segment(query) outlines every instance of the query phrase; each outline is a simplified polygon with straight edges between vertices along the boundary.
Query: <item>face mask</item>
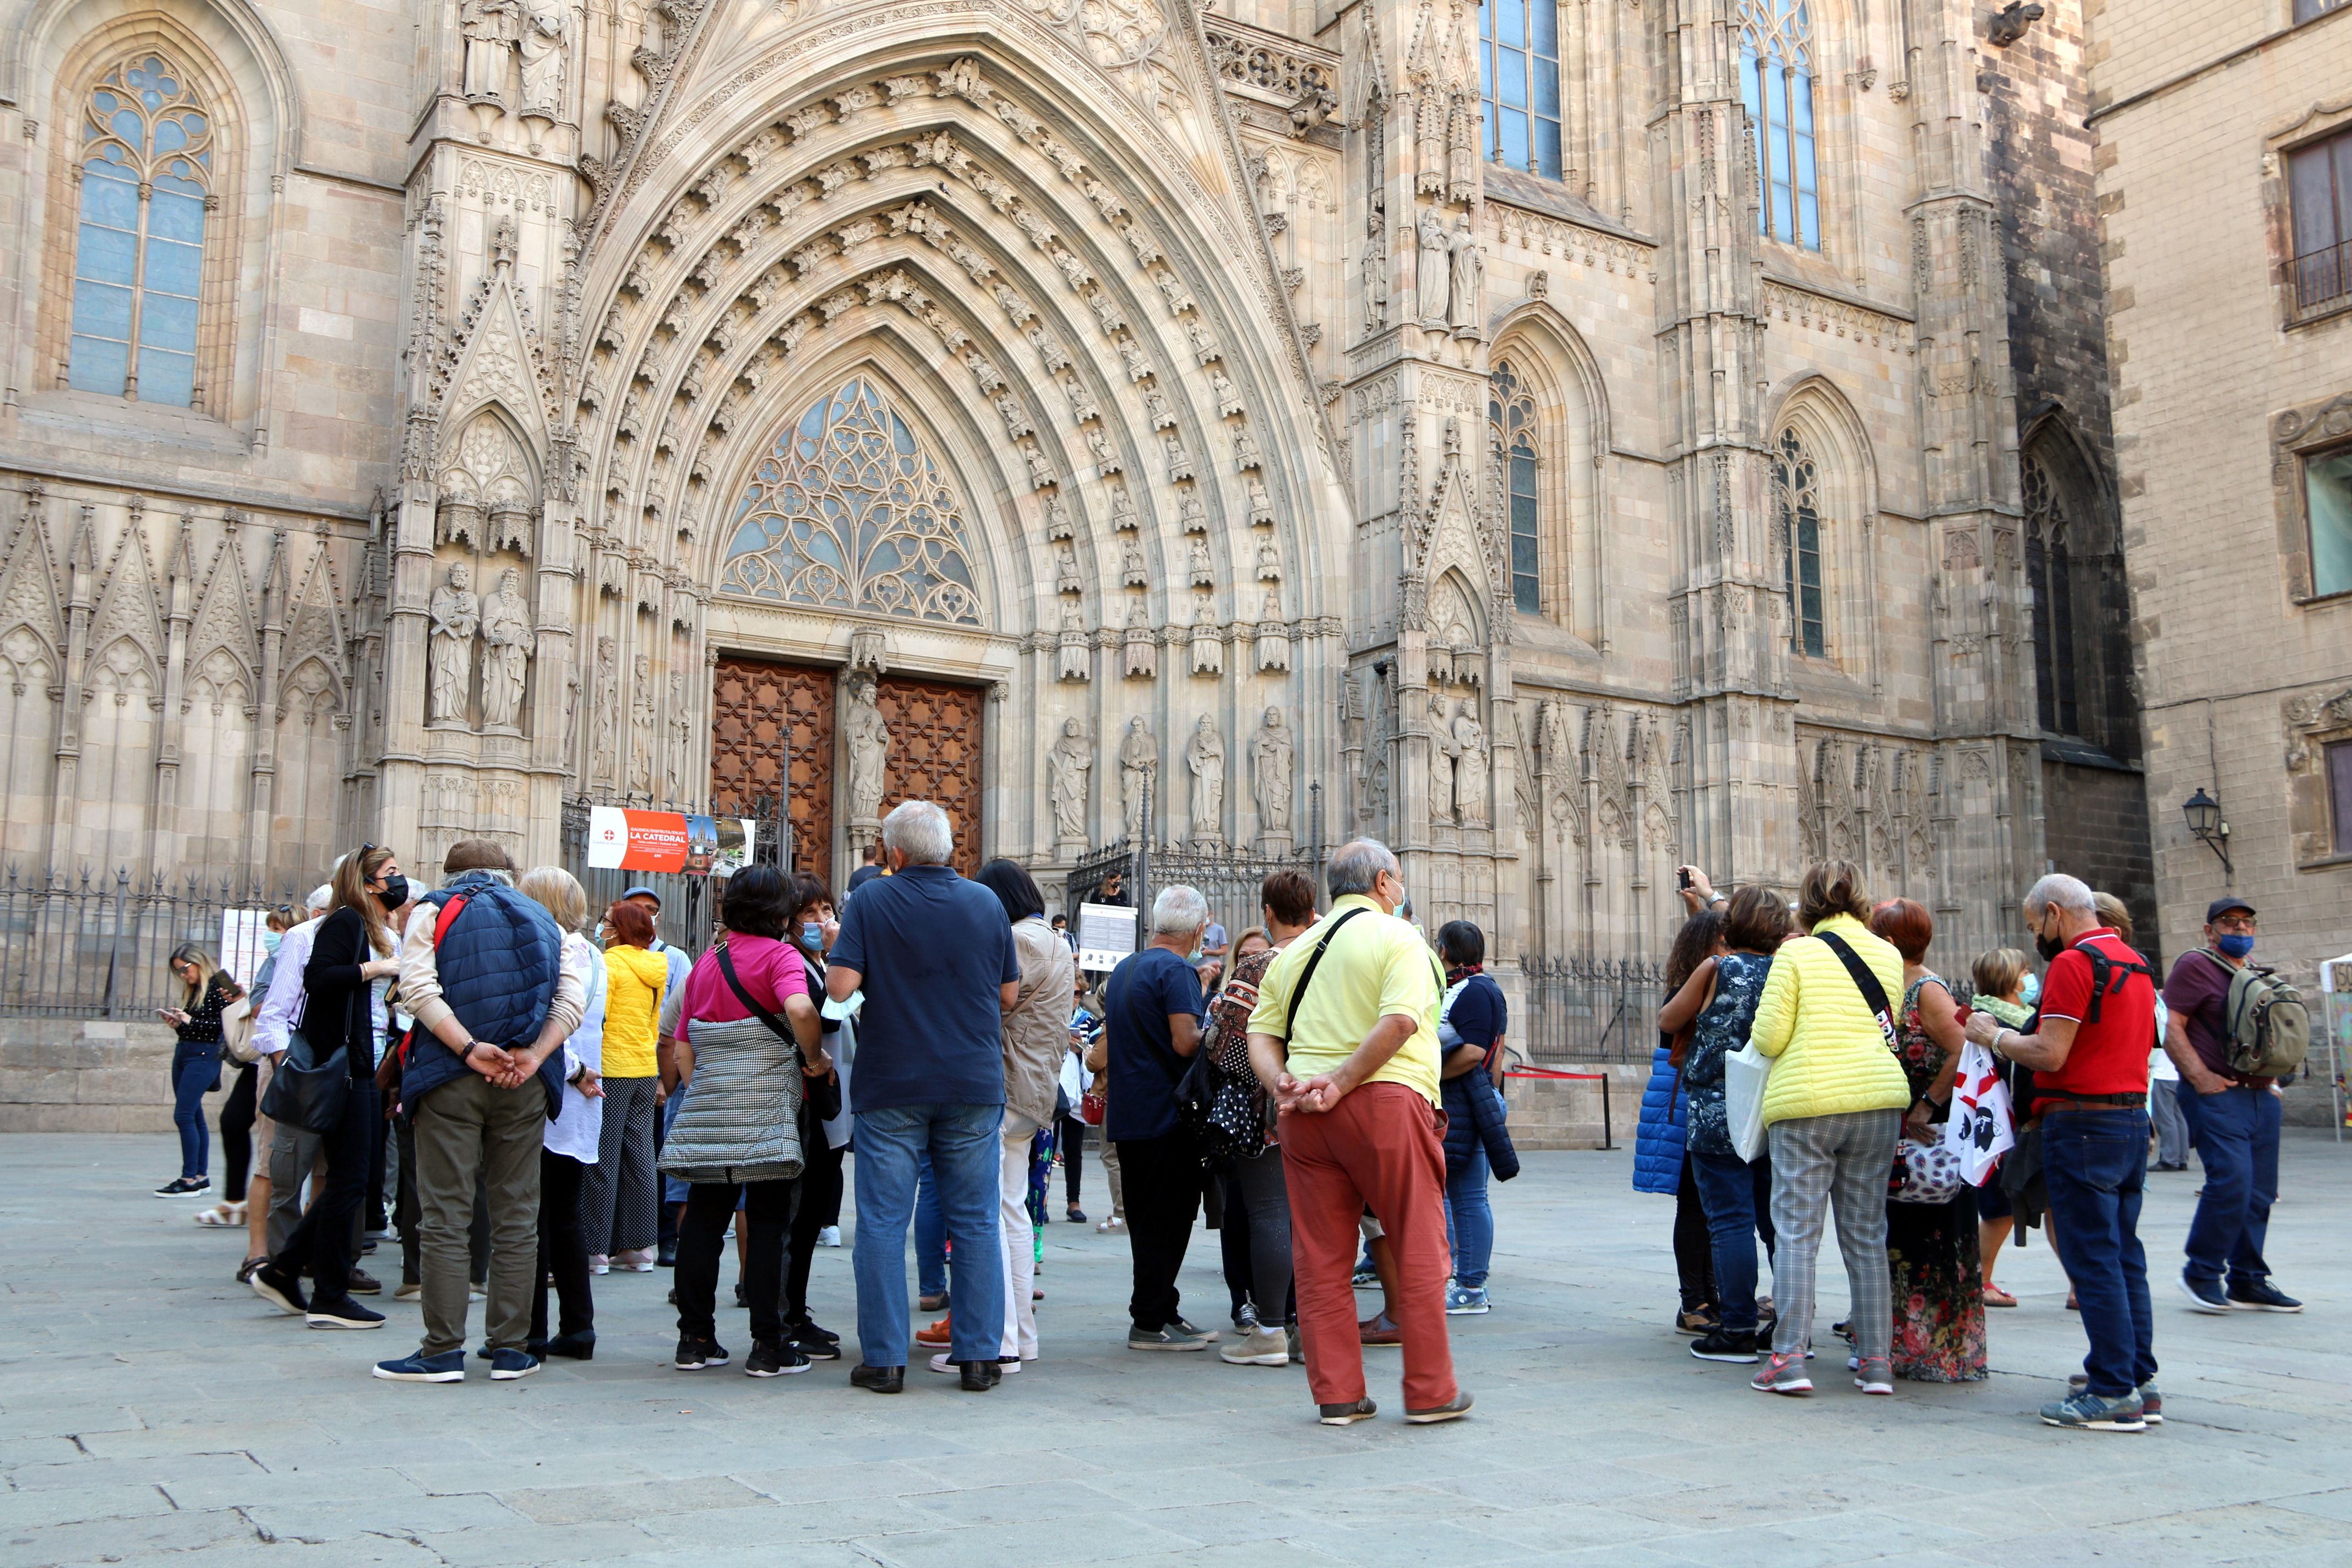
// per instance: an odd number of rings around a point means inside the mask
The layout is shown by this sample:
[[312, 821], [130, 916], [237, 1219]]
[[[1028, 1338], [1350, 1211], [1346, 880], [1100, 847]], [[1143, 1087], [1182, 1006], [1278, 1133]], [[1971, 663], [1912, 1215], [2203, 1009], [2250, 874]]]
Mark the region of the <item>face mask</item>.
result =
[[2036, 951], [2045, 962], [2052, 962], [2066, 949], [2063, 940], [2043, 935], [2037, 935], [2035, 939]]
[[383, 907], [388, 910], [395, 910], [409, 901], [408, 881], [404, 876], [395, 874], [387, 879], [386, 885], [376, 895]]
[[267, 952], [274, 954], [278, 952], [283, 934], [274, 931], [266, 930], [262, 934], [263, 944]]
[[823, 936], [823, 926], [816, 922], [804, 922], [802, 931], [804, 943], [813, 949], [821, 946]]
[[2242, 960], [2252, 952], [2255, 944], [2255, 938], [2252, 934], [2231, 933], [2221, 935], [2216, 939], [2215, 945], [2220, 952], [2231, 958]]
[[2038, 975], [2028, 973], [2022, 978], [2020, 988], [2021, 1002], [2030, 1007], [2038, 1002], [2042, 987]]

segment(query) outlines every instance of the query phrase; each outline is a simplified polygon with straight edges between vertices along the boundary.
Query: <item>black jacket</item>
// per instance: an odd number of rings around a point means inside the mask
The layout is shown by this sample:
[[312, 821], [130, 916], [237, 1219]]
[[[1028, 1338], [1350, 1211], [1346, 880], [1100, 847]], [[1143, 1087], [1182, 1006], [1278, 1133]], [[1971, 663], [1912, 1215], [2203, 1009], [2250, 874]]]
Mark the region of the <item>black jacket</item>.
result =
[[339, 1045], [346, 1047], [349, 1068], [355, 1081], [373, 1082], [375, 1064], [369, 993], [372, 984], [361, 978], [361, 965], [379, 958], [368, 942], [364, 921], [358, 910], [345, 906], [326, 917], [315, 935], [304, 974], [305, 1011], [299, 1027], [314, 1047], [316, 1060], [324, 1061]]

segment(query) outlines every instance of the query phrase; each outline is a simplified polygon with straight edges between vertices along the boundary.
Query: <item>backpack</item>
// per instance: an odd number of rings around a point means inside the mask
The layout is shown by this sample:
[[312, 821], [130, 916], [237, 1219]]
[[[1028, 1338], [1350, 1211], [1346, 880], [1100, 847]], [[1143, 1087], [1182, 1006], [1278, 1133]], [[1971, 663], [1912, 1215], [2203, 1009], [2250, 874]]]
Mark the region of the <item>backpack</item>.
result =
[[2298, 989], [2272, 970], [2246, 963], [2233, 971], [2223, 1009], [2225, 1056], [2231, 1071], [2245, 1077], [2278, 1078], [2296, 1072], [2305, 1059], [2310, 1037], [2310, 1015]]
[[2096, 1025], [2100, 1020], [2105, 997], [2121, 992], [2132, 974], [2147, 976], [2153, 990], [2160, 993], [2161, 986], [2152, 967], [2145, 962], [2120, 962], [2109, 956], [2095, 944], [2087, 942], [2078, 943], [2075, 949], [2087, 958], [2093, 969], [2094, 984], [2083, 1025], [2086, 1026]]

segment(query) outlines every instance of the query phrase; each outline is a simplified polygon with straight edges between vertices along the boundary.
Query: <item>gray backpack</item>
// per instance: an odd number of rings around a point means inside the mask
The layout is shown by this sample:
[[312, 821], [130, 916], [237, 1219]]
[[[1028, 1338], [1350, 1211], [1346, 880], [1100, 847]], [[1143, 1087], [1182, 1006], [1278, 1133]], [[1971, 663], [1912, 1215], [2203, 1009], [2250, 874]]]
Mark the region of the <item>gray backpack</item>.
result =
[[2308, 1009], [2297, 988], [2268, 968], [2247, 963], [2233, 970], [2224, 1006], [2224, 1033], [2228, 1066], [2234, 1072], [2246, 1077], [2279, 1078], [2296, 1072], [2304, 1063], [2309, 1045], [2310, 1023]]

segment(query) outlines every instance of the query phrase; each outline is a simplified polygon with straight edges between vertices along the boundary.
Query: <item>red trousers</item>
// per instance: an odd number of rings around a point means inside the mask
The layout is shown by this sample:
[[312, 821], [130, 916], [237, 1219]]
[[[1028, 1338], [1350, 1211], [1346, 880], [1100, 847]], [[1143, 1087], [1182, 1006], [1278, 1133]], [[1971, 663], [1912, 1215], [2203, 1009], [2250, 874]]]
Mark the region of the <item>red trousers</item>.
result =
[[1318, 1405], [1352, 1402], [1367, 1394], [1352, 1276], [1361, 1216], [1368, 1208], [1379, 1218], [1393, 1250], [1402, 1299], [1391, 1304], [1402, 1333], [1403, 1392], [1408, 1411], [1450, 1403], [1457, 1390], [1449, 1348], [1444, 1295], [1450, 1267], [1444, 1202], [1445, 1173], [1441, 1114], [1420, 1092], [1400, 1083], [1374, 1082], [1351, 1091], [1328, 1113], [1282, 1115], [1278, 1129], [1291, 1213], [1297, 1300], [1311, 1392]]

